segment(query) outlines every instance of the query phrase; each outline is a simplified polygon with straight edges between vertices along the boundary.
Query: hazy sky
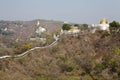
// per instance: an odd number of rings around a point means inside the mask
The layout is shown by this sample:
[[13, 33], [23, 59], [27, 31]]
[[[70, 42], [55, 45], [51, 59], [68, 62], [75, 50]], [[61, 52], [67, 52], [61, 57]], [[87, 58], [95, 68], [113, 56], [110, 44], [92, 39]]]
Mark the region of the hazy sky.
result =
[[26, 20], [41, 19], [56, 20], [72, 22], [83, 23], [98, 23], [100, 19], [105, 17], [106, 18], [110, 21], [115, 20], [120, 21], [120, 0], [0, 0], [0, 20]]

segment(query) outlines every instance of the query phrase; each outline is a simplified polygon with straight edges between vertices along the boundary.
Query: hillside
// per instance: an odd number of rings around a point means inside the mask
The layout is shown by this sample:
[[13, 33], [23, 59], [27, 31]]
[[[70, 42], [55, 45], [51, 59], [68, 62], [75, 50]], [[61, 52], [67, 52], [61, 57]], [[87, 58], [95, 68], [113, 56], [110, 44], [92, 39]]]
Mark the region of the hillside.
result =
[[1, 60], [0, 61], [0, 80], [119, 80], [120, 78], [120, 45], [119, 40], [120, 42], [120, 38], [119, 34], [116, 34], [106, 35], [106, 33], [102, 32], [96, 32], [95, 34], [91, 34], [91, 33], [83, 35], [80, 35], [77, 37], [63, 35], [57, 45], [54, 46], [50, 48], [44, 49], [39, 49], [32, 51], [27, 55], [23, 57], [19, 58], [9, 58]]
[[[5, 29], [3, 30], [8, 29], [5, 31], [11, 32], [9, 33], [13, 33], [11, 38], [11, 35], [9, 38], [13, 40], [19, 39], [17, 40], [22, 41], [23, 41], [23, 42], [27, 40], [29, 40], [30, 37], [34, 35], [35, 31], [38, 27], [35, 25], [37, 25], [37, 21], [40, 21], [40, 26], [44, 27], [45, 28], [50, 32], [52, 33], [56, 31], [57, 29], [61, 29], [61, 27], [63, 23], [64, 22], [49, 20], [43, 20], [37, 19], [39, 20], [27, 21], [0, 21], [0, 29]], [[3, 35], [0, 36], [3, 37]], [[3, 34], [6, 35], [8, 34]]]
[[[31, 48], [31, 47], [44, 45], [45, 43], [43, 44], [42, 42], [38, 41], [34, 42], [36, 41], [32, 41], [29, 39], [33, 37], [36, 36], [36, 33], [35, 33], [38, 28], [37, 23], [37, 21], [41, 22], [40, 23], [40, 26], [46, 28], [47, 30], [46, 34], [48, 33], [51, 35], [49, 36], [47, 36], [50, 41], [49, 37], [51, 38], [51, 36], [56, 30], [61, 29], [61, 27], [63, 23], [64, 22], [58, 21], [48, 20], [44, 20], [38, 19], [38, 20], [26, 21], [0, 21], [0, 55], [3, 56], [1, 55], [6, 55], [10, 54], [10, 55], [21, 53], [21, 50], [18, 49], [20, 48], [26, 44], [30, 44], [31, 45], [31, 44], [33, 45], [29, 47]], [[17, 53], [16, 52], [17, 50]]]

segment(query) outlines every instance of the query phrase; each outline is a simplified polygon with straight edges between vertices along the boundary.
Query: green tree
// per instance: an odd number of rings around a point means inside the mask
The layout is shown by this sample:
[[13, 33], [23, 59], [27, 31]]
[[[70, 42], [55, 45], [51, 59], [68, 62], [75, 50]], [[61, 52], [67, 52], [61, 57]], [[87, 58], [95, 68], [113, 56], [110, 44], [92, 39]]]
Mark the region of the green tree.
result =
[[71, 29], [71, 25], [69, 24], [63, 24], [62, 29], [65, 30], [70, 30]]
[[80, 24], [75, 24], [73, 25], [78, 27], [79, 25]]
[[113, 32], [114, 31], [115, 32], [119, 32], [120, 30], [120, 23], [116, 21], [112, 21], [114, 22], [109, 23], [110, 27], [110, 31]]

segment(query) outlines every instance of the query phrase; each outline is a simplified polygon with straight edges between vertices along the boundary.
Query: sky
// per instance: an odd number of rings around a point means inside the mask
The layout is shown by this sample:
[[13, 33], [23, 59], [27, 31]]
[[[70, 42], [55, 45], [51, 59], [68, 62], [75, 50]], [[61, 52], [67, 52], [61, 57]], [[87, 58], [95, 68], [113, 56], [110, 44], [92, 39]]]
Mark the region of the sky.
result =
[[11, 21], [18, 20], [29, 20], [40, 19], [53, 20], [64, 21], [78, 23], [99, 23], [100, 19], [105, 18], [111, 21], [115, 20], [120, 22], [120, 0], [0, 0], [0, 20], [13, 20]]

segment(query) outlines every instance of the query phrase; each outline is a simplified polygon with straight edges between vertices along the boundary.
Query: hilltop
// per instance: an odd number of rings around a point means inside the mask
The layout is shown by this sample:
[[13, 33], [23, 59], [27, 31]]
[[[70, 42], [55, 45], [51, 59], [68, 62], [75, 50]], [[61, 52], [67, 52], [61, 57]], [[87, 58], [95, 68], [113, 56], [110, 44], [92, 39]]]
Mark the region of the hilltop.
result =
[[22, 40], [25, 41], [31, 37], [32, 36], [34, 36], [32, 35], [36, 32], [35, 31], [38, 27], [37, 25], [36, 27], [37, 21], [40, 21], [40, 26], [41, 26], [47, 29], [48, 30], [50, 30], [48, 31], [52, 33], [55, 32], [55, 30], [60, 29], [61, 29], [61, 27], [63, 24], [63, 22], [59, 21], [48, 20], [44, 20], [38, 19], [39, 20], [25, 21], [0, 21], [0, 28], [3, 29], [4, 29], [10, 32], [11, 33], [13, 33], [13, 37], [11, 38], [16, 39], [17, 38]]

